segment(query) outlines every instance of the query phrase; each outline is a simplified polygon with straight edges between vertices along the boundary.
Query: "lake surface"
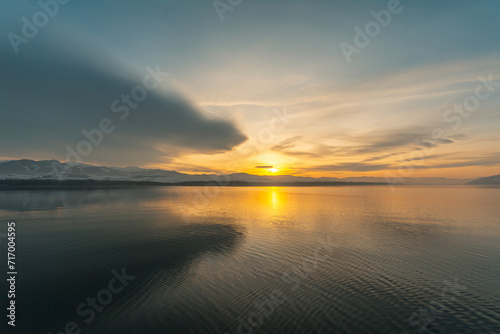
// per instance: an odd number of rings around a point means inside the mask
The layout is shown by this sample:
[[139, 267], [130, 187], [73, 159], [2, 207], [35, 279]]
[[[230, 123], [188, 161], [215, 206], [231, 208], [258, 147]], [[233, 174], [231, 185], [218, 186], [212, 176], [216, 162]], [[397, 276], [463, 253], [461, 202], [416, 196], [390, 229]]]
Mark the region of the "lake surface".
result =
[[[15, 220], [17, 227], [16, 329], [9, 328], [6, 333], [80, 333], [229, 333], [500, 333], [500, 189], [467, 187], [396, 187], [373, 186], [369, 187], [230, 187], [224, 188], [180, 187], [92, 190], [0, 191], [1, 234], [7, 232], [7, 222]], [[7, 289], [1, 284], [2, 327], [6, 325]], [[6, 239], [0, 239], [0, 258], [7, 259]], [[5, 267], [2, 263], [2, 279], [5, 283]]]

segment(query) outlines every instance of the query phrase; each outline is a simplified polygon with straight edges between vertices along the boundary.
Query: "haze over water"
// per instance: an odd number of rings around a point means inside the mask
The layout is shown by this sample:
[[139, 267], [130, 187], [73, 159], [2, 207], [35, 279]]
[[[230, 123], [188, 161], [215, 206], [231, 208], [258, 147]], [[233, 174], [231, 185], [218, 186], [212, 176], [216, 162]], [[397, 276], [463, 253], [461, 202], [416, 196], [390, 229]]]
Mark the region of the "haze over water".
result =
[[[269, 333], [418, 333], [492, 333], [500, 331], [500, 206], [500, 192], [494, 188], [456, 187], [397, 187], [394, 192], [387, 186], [365, 187], [258, 187], [210, 188], [214, 195], [209, 202], [193, 206], [193, 197], [204, 188], [181, 187], [99, 190], [37, 191], [0, 191], [0, 216], [3, 221], [17, 221], [18, 333], [60, 333], [68, 321], [75, 321], [85, 333], [239, 333]], [[91, 321], [75, 312], [78, 305], [108, 286], [113, 269], [120, 271], [136, 277]], [[274, 295], [279, 301], [259, 320], [257, 307]], [[434, 320], [411, 316], [433, 305], [436, 312], [429, 315]], [[180, 209], [183, 204], [193, 210], [187, 222]], [[447, 301], [442, 303], [442, 292], [448, 285]], [[252, 313], [256, 327], [251, 327], [248, 318]]]

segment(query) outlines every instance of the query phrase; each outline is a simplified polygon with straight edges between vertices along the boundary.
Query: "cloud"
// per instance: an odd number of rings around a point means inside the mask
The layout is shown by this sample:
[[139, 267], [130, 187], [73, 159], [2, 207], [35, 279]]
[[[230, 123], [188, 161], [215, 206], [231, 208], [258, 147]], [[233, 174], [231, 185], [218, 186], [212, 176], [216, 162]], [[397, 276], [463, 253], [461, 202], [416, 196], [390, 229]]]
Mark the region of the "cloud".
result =
[[[403, 128], [368, 133], [361, 136], [341, 135], [337, 138], [348, 144], [335, 146], [323, 144], [319, 142], [312, 142], [308, 144], [312, 147], [306, 151], [297, 149], [300, 140], [305, 145], [302, 135], [289, 138], [281, 142], [272, 148], [273, 150], [290, 156], [303, 157], [314, 157], [318, 158], [331, 156], [333, 155], [346, 157], [356, 155], [376, 154], [383, 153], [383, 154], [365, 159], [364, 162], [368, 162], [380, 160], [402, 153], [400, 149], [404, 148], [410, 150], [416, 147], [425, 147], [430, 148], [438, 146], [438, 144], [449, 144], [455, 142], [447, 138], [440, 138], [436, 140], [429, 139], [431, 130], [424, 127], [405, 127]], [[399, 152], [389, 152], [397, 149]]]
[[[425, 131], [410, 129], [399, 129], [395, 130], [391, 130], [380, 134], [375, 133], [373, 134], [368, 134], [357, 140], [363, 141], [355, 148], [355, 152], [359, 154], [384, 152], [391, 149], [406, 147], [414, 144], [418, 141], [429, 136], [429, 130]], [[423, 145], [429, 142], [422, 140]]]
[[308, 170], [321, 171], [345, 171], [358, 172], [375, 171], [384, 170], [390, 168], [390, 164], [376, 164], [354, 163], [338, 163], [340, 164], [324, 165], [312, 167]]
[[496, 166], [500, 165], [500, 153], [497, 154], [490, 157], [476, 158], [456, 162], [440, 164], [424, 166], [412, 166], [416, 169], [432, 169], [455, 168], [465, 167], [482, 166]]
[[[111, 106], [113, 101], [121, 98], [123, 93], [130, 95], [133, 87], [143, 84], [143, 79], [148, 73], [146, 65], [155, 68], [156, 64], [135, 65], [138, 70], [118, 66], [110, 56], [82, 58], [63, 48], [53, 52], [38, 48], [39, 54], [24, 54], [20, 56], [9, 56], [9, 52], [3, 52], [5, 57], [0, 64], [1, 79], [0, 84], [0, 97], [3, 101], [0, 137], [2, 155], [21, 157], [38, 155], [44, 158], [50, 157], [65, 160], [67, 144], [75, 149], [80, 141], [87, 139], [82, 132], [99, 128], [99, 122], [104, 118], [110, 119], [115, 128], [113, 132], [105, 135], [102, 141], [84, 161], [91, 162], [122, 164], [165, 162], [171, 158], [188, 152], [213, 153], [227, 151], [244, 142], [246, 137], [235, 124], [226, 119], [205, 116], [195, 104], [171, 90], [164, 84], [153, 90], [147, 90], [147, 97], [135, 106], [128, 107], [130, 113], [123, 119], [125, 112], [113, 112]], [[33, 40], [34, 48], [37, 41]], [[94, 50], [98, 55], [100, 50]], [[166, 68], [159, 69], [166, 72]], [[117, 105], [123, 107], [124, 103]]]
[[398, 152], [394, 153], [386, 154], [384, 155], [371, 157], [367, 159], [363, 160], [363, 162], [370, 162], [382, 160], [390, 157], [402, 154], [402, 152]]
[[449, 136], [449, 137], [456, 140], [463, 140], [468, 138], [468, 136], [464, 134], [456, 134]]
[[260, 169], [270, 169], [274, 167], [272, 166], [255, 166], [255, 168]]
[[400, 161], [404, 162], [421, 161], [426, 161], [431, 160], [448, 157], [451, 155], [449, 154], [440, 154], [426, 155], [424, 154], [423, 156], [403, 159]]
[[271, 149], [277, 151], [282, 151], [287, 149], [292, 148], [296, 146], [296, 142], [301, 139], [301, 136], [297, 136], [289, 138], [285, 140], [284, 140], [277, 145], [276, 145]]
[[289, 156], [300, 157], [321, 158], [329, 155], [333, 153], [334, 149], [328, 146], [317, 142], [311, 143], [312, 147], [309, 151], [297, 150], [290, 150], [298, 147], [299, 143], [303, 137], [301, 136], [295, 136], [284, 140], [278, 144], [273, 147], [272, 146], [272, 150]]
[[[325, 165], [319, 165], [304, 169], [311, 171], [336, 172], [362, 172], [388, 170], [397, 170], [400, 166], [396, 164], [368, 164], [364, 162], [354, 162], [350, 163], [344, 163]], [[432, 169], [457, 168], [463, 167], [484, 166], [496, 166], [500, 165], [500, 154], [489, 157], [476, 158], [449, 163], [430, 165], [418, 165], [412, 164], [412, 168], [417, 170]], [[417, 158], [410, 160], [407, 159], [402, 161], [409, 161], [431, 159], [439, 156], [434, 155], [423, 158]]]

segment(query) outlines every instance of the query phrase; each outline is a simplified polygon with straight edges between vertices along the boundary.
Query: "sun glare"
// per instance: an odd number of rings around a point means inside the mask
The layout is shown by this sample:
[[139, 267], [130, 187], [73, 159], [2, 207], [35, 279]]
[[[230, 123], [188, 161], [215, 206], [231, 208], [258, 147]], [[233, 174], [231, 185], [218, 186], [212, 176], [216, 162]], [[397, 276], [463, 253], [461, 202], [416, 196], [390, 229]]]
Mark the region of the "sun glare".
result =
[[270, 171], [272, 173], [274, 173], [278, 171], [278, 169], [276, 168], [271, 168]]

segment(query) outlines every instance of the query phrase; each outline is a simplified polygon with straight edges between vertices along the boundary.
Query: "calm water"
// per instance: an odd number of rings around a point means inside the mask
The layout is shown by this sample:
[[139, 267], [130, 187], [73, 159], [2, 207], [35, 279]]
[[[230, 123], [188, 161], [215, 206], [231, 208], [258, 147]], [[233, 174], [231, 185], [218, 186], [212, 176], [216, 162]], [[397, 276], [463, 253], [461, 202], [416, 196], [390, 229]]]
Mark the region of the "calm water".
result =
[[[15, 333], [63, 333], [68, 322], [74, 321], [83, 333], [305, 333], [500, 333], [500, 189], [463, 187], [400, 187], [393, 191], [386, 187], [287, 188], [210, 188], [209, 200], [200, 196], [205, 189], [188, 187], [139, 189], [50, 191], [0, 191], [1, 233], [5, 233], [8, 220], [17, 222], [17, 313]], [[129, 276], [122, 285], [114, 278], [113, 269]], [[5, 284], [1, 284], [1, 310], [7, 308]], [[3, 263], [6, 258], [6, 240], [1, 238], [0, 255]], [[87, 298], [97, 298], [96, 308], [92, 310]], [[2, 263], [2, 276], [5, 283], [5, 267]], [[2, 313], [2, 329], [7, 321]], [[109, 292], [111, 280], [114, 293]]]

